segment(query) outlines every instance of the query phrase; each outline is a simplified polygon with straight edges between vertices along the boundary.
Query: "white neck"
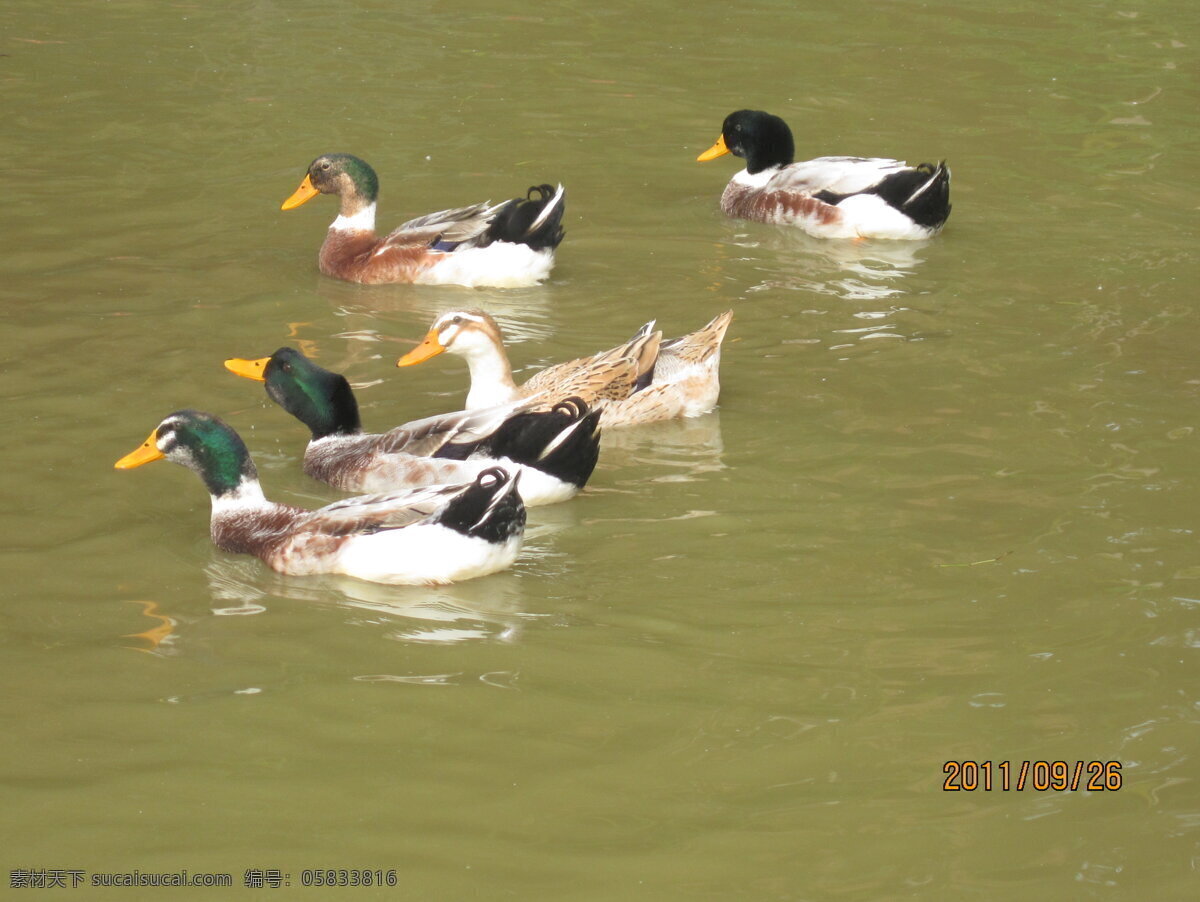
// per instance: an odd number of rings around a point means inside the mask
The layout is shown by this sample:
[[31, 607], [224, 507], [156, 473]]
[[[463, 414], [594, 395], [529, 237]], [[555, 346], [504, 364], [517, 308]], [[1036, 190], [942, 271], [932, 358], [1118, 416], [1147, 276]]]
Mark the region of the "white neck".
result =
[[456, 351], [466, 358], [470, 373], [471, 387], [466, 400], [467, 410], [493, 406], [516, 400], [518, 395], [509, 364], [503, 353], [489, 342], [482, 346]]
[[745, 169], [738, 172], [732, 177], [731, 181], [740, 185], [744, 185], [753, 188], [760, 188], [766, 185], [780, 171], [780, 167], [772, 166], [752, 175]]
[[370, 203], [358, 212], [350, 216], [339, 214], [330, 226], [330, 230], [343, 231], [375, 231], [376, 203]]
[[260, 507], [268, 504], [257, 479], [244, 479], [234, 491], [218, 496], [211, 496], [213, 516], [250, 507]]

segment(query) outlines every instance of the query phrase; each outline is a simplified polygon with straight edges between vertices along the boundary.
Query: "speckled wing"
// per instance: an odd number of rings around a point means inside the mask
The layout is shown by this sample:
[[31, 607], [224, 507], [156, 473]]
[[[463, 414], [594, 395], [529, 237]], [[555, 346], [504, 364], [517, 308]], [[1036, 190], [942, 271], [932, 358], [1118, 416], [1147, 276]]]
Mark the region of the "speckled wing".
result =
[[686, 405], [682, 386], [678, 382], [677, 383], [653, 384], [624, 400], [607, 403], [602, 408], [601, 423], [605, 426], [637, 425], [672, 419], [682, 415]]
[[584, 358], [584, 366], [562, 366], [539, 372], [522, 386], [522, 392], [534, 392], [545, 398], [545, 406], [548, 410], [554, 403], [569, 397], [579, 397], [589, 404], [601, 399], [621, 399], [629, 396], [637, 383], [637, 361], [632, 358], [619, 358], [592, 362]]
[[521, 387], [523, 394], [542, 391], [553, 401], [572, 396], [580, 397], [589, 403], [602, 399], [621, 400], [628, 397], [644, 383], [653, 369], [662, 333], [644, 327], [630, 341], [623, 345], [590, 357], [582, 358], [555, 365], [537, 373]]
[[734, 312], [727, 311], [716, 317], [700, 330], [662, 343], [653, 372], [653, 382], [626, 399], [607, 404], [600, 420], [606, 426], [628, 425], [655, 422], [682, 416], [696, 416], [707, 412], [715, 406], [720, 393], [719, 370], [721, 344]]

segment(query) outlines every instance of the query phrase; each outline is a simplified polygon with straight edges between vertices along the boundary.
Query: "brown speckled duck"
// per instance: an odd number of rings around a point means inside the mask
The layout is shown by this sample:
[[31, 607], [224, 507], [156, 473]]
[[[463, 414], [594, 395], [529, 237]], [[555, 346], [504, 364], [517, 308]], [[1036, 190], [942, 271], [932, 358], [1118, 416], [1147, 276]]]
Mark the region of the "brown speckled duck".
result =
[[510, 287], [532, 285], [546, 278], [553, 267], [555, 250], [563, 237], [564, 189], [543, 185], [530, 188], [526, 197], [445, 210], [411, 220], [383, 237], [374, 231], [379, 182], [375, 171], [364, 161], [349, 154], [325, 154], [314, 160], [298, 189], [281, 204], [284, 211], [298, 207], [319, 194], [336, 194], [340, 201], [339, 215], [331, 224], [319, 253], [319, 270], [326, 275], [351, 282]]
[[599, 407], [602, 427], [647, 423], [679, 417], [699, 416], [715, 407], [719, 394], [719, 366], [722, 341], [732, 317], [732, 310], [721, 314], [697, 332], [664, 341], [653, 320], [641, 328], [628, 343], [598, 354], [545, 368], [518, 387], [514, 381], [499, 326], [491, 316], [479, 310], [449, 311], [438, 318], [417, 348], [400, 358], [398, 366], [414, 365], [446, 351], [467, 358], [471, 381], [465, 407], [472, 409], [505, 403], [538, 394], [552, 400], [575, 395]]

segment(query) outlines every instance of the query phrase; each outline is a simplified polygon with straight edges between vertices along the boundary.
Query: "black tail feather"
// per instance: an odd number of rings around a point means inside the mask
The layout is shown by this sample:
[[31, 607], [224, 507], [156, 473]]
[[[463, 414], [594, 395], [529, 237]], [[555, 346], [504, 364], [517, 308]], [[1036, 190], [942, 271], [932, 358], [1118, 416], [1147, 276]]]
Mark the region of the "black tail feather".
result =
[[932, 229], [938, 229], [944, 224], [951, 210], [949, 195], [950, 171], [943, 161], [936, 165], [924, 163], [888, 176], [873, 190], [889, 204], [902, 212], [919, 225]]
[[600, 447], [599, 408], [590, 410], [581, 398], [572, 397], [555, 406], [554, 412], [558, 413], [560, 408], [575, 409], [571, 414], [576, 423], [569, 435], [543, 455], [533, 466], [550, 475], [581, 488], [585, 486], [593, 472], [598, 461]]
[[[548, 184], [530, 187], [524, 199], [518, 198], [511, 200], [499, 210], [485, 233], [481, 247], [496, 241], [527, 245], [534, 250], [555, 249], [563, 239], [565, 232], [562, 223], [565, 201], [565, 197], [558, 196], [555, 188]], [[553, 208], [546, 212], [551, 203]]]
[[464, 535], [476, 537], [497, 544], [523, 532], [526, 521], [526, 510], [520, 495], [515, 489], [519, 476], [497, 466], [481, 471], [473, 484], [450, 502], [438, 515], [437, 522]]
[[[590, 411], [586, 403], [575, 397], [560, 402], [550, 411], [521, 413], [509, 418], [493, 435], [476, 447], [475, 451], [494, 457], [505, 457], [515, 462], [536, 468], [550, 475], [581, 487], [585, 485], [595, 467], [599, 453], [598, 410]], [[560, 439], [569, 428], [571, 433]]]
[[[596, 465], [599, 453], [598, 410], [589, 411], [588, 405], [576, 396], [557, 403], [552, 410], [518, 413], [508, 418], [491, 436], [468, 443], [447, 443], [434, 456], [445, 459], [465, 460], [476, 455], [507, 459], [542, 471], [550, 475], [581, 487], [585, 485]], [[555, 446], [555, 441], [574, 423], [576, 428]]]

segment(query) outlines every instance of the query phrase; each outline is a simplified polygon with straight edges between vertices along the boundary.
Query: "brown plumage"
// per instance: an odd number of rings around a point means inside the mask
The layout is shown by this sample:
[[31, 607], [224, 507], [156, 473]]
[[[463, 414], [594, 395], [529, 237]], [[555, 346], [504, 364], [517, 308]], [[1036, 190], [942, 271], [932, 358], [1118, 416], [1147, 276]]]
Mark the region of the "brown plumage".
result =
[[517, 490], [519, 477], [499, 467], [486, 468], [471, 482], [349, 498], [312, 511], [269, 501], [262, 492], [256, 468], [242, 439], [221, 419], [193, 409], [169, 414], [139, 447], [116, 462], [116, 469], [130, 469], [165, 458], [195, 471], [205, 483], [211, 498], [210, 533], [215, 545], [225, 551], [255, 555], [278, 572], [297, 575], [339, 573], [379, 582], [403, 584], [440, 584], [490, 573], [511, 565], [519, 549], [527, 515]]
[[628, 425], [703, 414], [715, 406], [719, 393], [720, 346], [732, 317], [732, 311], [721, 314], [699, 331], [666, 342], [651, 320], [626, 343], [595, 355], [544, 368], [519, 387], [513, 380], [501, 332], [494, 319], [480, 310], [451, 311], [439, 317], [418, 347], [397, 362], [402, 366], [418, 363], [446, 350], [467, 358], [471, 373], [471, 386], [466, 403], [468, 410], [537, 395], [550, 403], [564, 396], [574, 395], [599, 406], [602, 426]]
[[318, 256], [320, 271], [327, 276], [367, 284], [390, 283], [448, 284], [503, 287], [532, 285], [547, 277], [553, 266], [555, 249], [563, 237], [564, 192], [561, 186], [540, 185], [530, 188], [525, 196], [495, 204], [485, 203], [445, 210], [410, 220], [385, 236], [377, 235], [374, 223], [379, 179], [367, 162], [348, 154], [326, 154], [314, 160], [299, 188], [281, 205], [284, 210], [294, 209], [322, 193], [340, 197], [339, 215], [330, 226]]
[[811, 196], [787, 191], [766, 191], [732, 181], [727, 186], [721, 198], [721, 209], [730, 217], [773, 223], [802, 220], [813, 224], [818, 228], [835, 226], [842, 221], [842, 211], [837, 207]]

